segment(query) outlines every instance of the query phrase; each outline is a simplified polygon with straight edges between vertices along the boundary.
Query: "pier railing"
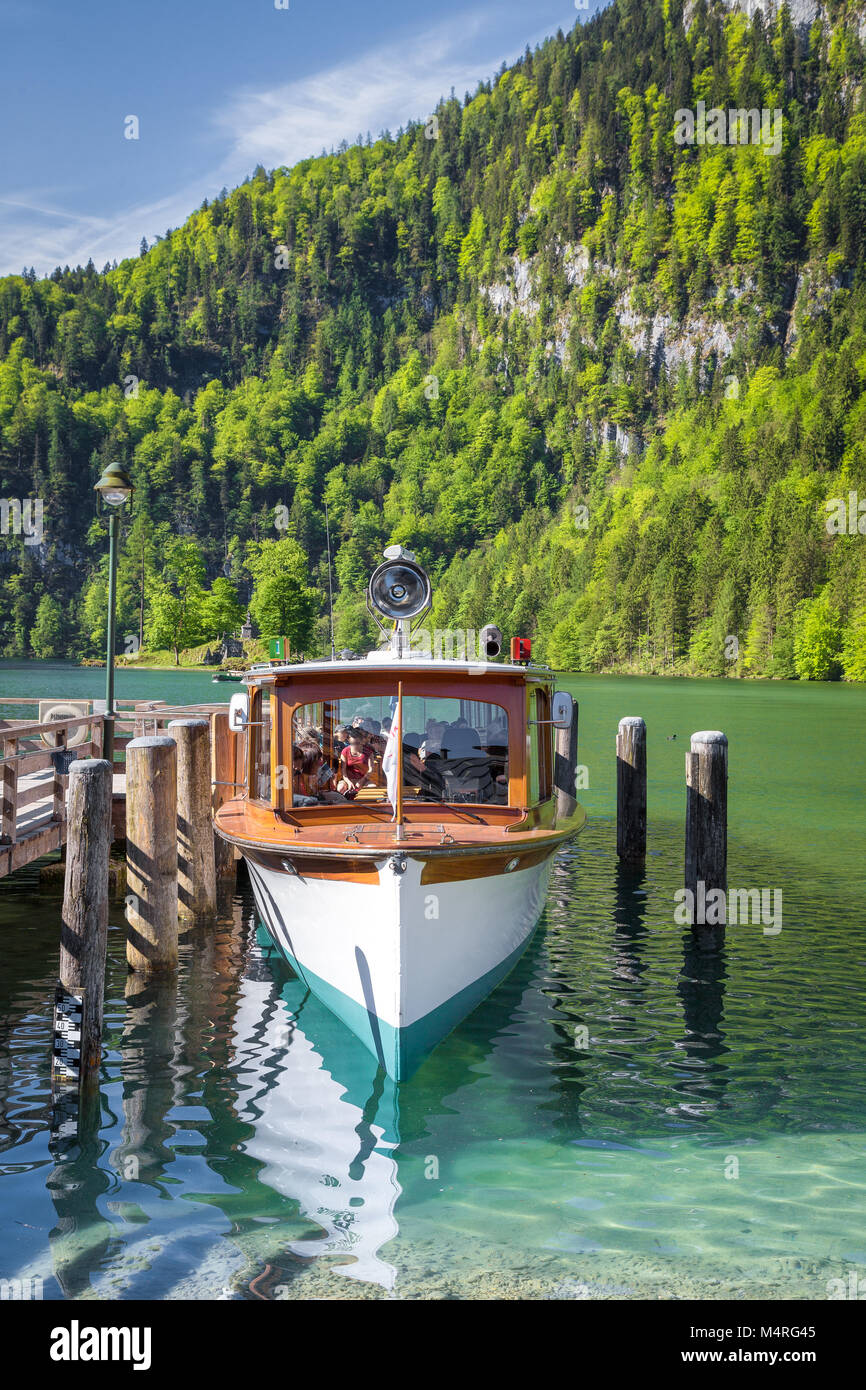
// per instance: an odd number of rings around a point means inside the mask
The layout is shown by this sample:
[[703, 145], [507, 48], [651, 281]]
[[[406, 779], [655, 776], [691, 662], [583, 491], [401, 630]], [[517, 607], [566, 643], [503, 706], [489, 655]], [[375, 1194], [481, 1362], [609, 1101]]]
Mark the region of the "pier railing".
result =
[[[66, 805], [70, 769], [75, 759], [102, 757], [104, 714], [94, 713], [44, 722], [13, 719], [0, 720], [0, 878], [63, 845], [66, 839]], [[169, 706], [163, 701], [119, 701], [115, 727], [113, 779], [113, 820], [115, 837], [122, 837], [124, 830], [126, 748], [132, 738], [161, 731], [173, 719], [212, 715], [227, 710], [224, 704]], [[0, 697], [0, 706], [7, 708], [38, 704], [38, 700]], [[71, 743], [76, 732], [83, 728], [90, 735], [81, 742]]]
[[[0, 729], [2, 745], [0, 811], [0, 876], [10, 872], [63, 844], [69, 767], [79, 757], [101, 757], [103, 716], [90, 714], [64, 720], [43, 722], [5, 721]], [[84, 727], [91, 736], [84, 742], [70, 748], [70, 733]]]

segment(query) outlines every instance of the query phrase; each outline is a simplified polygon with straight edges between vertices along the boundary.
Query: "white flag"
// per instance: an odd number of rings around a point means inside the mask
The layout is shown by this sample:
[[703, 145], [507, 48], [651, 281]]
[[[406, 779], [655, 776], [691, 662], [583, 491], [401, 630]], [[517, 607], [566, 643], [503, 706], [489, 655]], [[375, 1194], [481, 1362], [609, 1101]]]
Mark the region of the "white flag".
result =
[[388, 799], [394, 810], [392, 820], [396, 820], [397, 812], [397, 793], [398, 759], [400, 757], [401, 739], [399, 724], [401, 713], [399, 704], [391, 724], [382, 761], [382, 768], [385, 775]]

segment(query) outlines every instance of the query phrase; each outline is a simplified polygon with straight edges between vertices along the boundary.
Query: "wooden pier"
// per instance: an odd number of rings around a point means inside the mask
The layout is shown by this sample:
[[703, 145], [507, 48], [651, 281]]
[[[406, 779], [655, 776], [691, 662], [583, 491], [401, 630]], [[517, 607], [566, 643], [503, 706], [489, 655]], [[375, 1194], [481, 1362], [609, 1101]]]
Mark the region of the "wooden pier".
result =
[[[0, 878], [65, 845], [67, 836], [67, 798], [71, 763], [80, 758], [102, 758], [104, 715], [98, 713], [47, 722], [10, 719], [0, 720]], [[112, 819], [113, 839], [125, 838], [126, 777], [125, 772], [126, 748], [132, 738], [158, 734], [173, 720], [207, 717], [226, 712], [225, 704], [170, 706], [164, 702], [118, 701], [112, 793]], [[39, 705], [38, 699], [0, 697], [2, 707]], [[70, 739], [83, 727], [90, 736], [70, 747]]]

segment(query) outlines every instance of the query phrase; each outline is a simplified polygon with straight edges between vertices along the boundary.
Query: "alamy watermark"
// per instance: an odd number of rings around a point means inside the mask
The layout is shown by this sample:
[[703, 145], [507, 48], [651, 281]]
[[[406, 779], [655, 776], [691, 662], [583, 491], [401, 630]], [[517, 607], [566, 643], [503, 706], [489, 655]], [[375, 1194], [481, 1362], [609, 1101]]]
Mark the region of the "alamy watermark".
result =
[[674, 114], [674, 141], [679, 145], [761, 145], [767, 154], [778, 155], [782, 147], [783, 113], [781, 109], [734, 108], [726, 110], [714, 107], [707, 110], [705, 101], [700, 100], [694, 109], [680, 108]]
[[44, 1298], [43, 1281], [40, 1276], [29, 1278], [0, 1278], [0, 1301], [40, 1301]]
[[855, 1269], [849, 1269], [847, 1281], [841, 1278], [833, 1278], [826, 1281], [827, 1296], [831, 1300], [866, 1300], [866, 1278], [859, 1276]]
[[782, 889], [764, 889], [708, 889], [703, 881], [698, 881], [696, 893], [687, 887], [676, 891], [674, 920], [677, 925], [690, 926], [763, 925], [763, 935], [774, 936], [782, 931]]
[[24, 544], [28, 546], [37, 546], [42, 544], [44, 535], [43, 518], [43, 502], [42, 498], [20, 500], [16, 498], [8, 499], [0, 499], [0, 535], [24, 536]]
[[825, 523], [827, 533], [831, 535], [845, 534], [852, 535], [866, 535], [866, 498], [860, 499], [856, 490], [850, 490], [847, 498], [836, 498], [828, 500], [825, 505], [828, 514]]
[[81, 1326], [79, 1320], [73, 1318], [69, 1327], [59, 1326], [51, 1330], [50, 1360], [57, 1362], [97, 1361], [130, 1362], [135, 1371], [149, 1369], [152, 1363], [152, 1329], [148, 1327], [113, 1326], [109, 1327]]

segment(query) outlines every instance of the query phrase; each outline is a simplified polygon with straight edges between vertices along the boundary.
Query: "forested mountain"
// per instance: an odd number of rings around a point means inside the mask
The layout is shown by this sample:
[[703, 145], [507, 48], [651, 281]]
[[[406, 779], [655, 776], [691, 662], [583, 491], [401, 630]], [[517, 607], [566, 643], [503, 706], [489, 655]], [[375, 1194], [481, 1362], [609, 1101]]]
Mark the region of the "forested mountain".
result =
[[[250, 598], [264, 634], [283, 628], [311, 653], [326, 649], [325, 501], [335, 553], [338, 646], [365, 641], [364, 581], [388, 542], [407, 544], [435, 574], [434, 625], [533, 634], [536, 653], [558, 666], [866, 679], [866, 120], [863, 5], [832, 0], [805, 26], [786, 10], [750, 17], [709, 0], [617, 0], [585, 24], [556, 36], [462, 100], [453, 95], [409, 128], [253, 177], [123, 264], [0, 280], [0, 498], [44, 499], [44, 537], [0, 535], [0, 649], [7, 654], [98, 654], [105, 608], [105, 531], [91, 488], [108, 460], [124, 460], [138, 488], [122, 551], [120, 633], [143, 633], [148, 647], [191, 646], [234, 626]], [[713, 109], [727, 119], [725, 144], [710, 139]]]

